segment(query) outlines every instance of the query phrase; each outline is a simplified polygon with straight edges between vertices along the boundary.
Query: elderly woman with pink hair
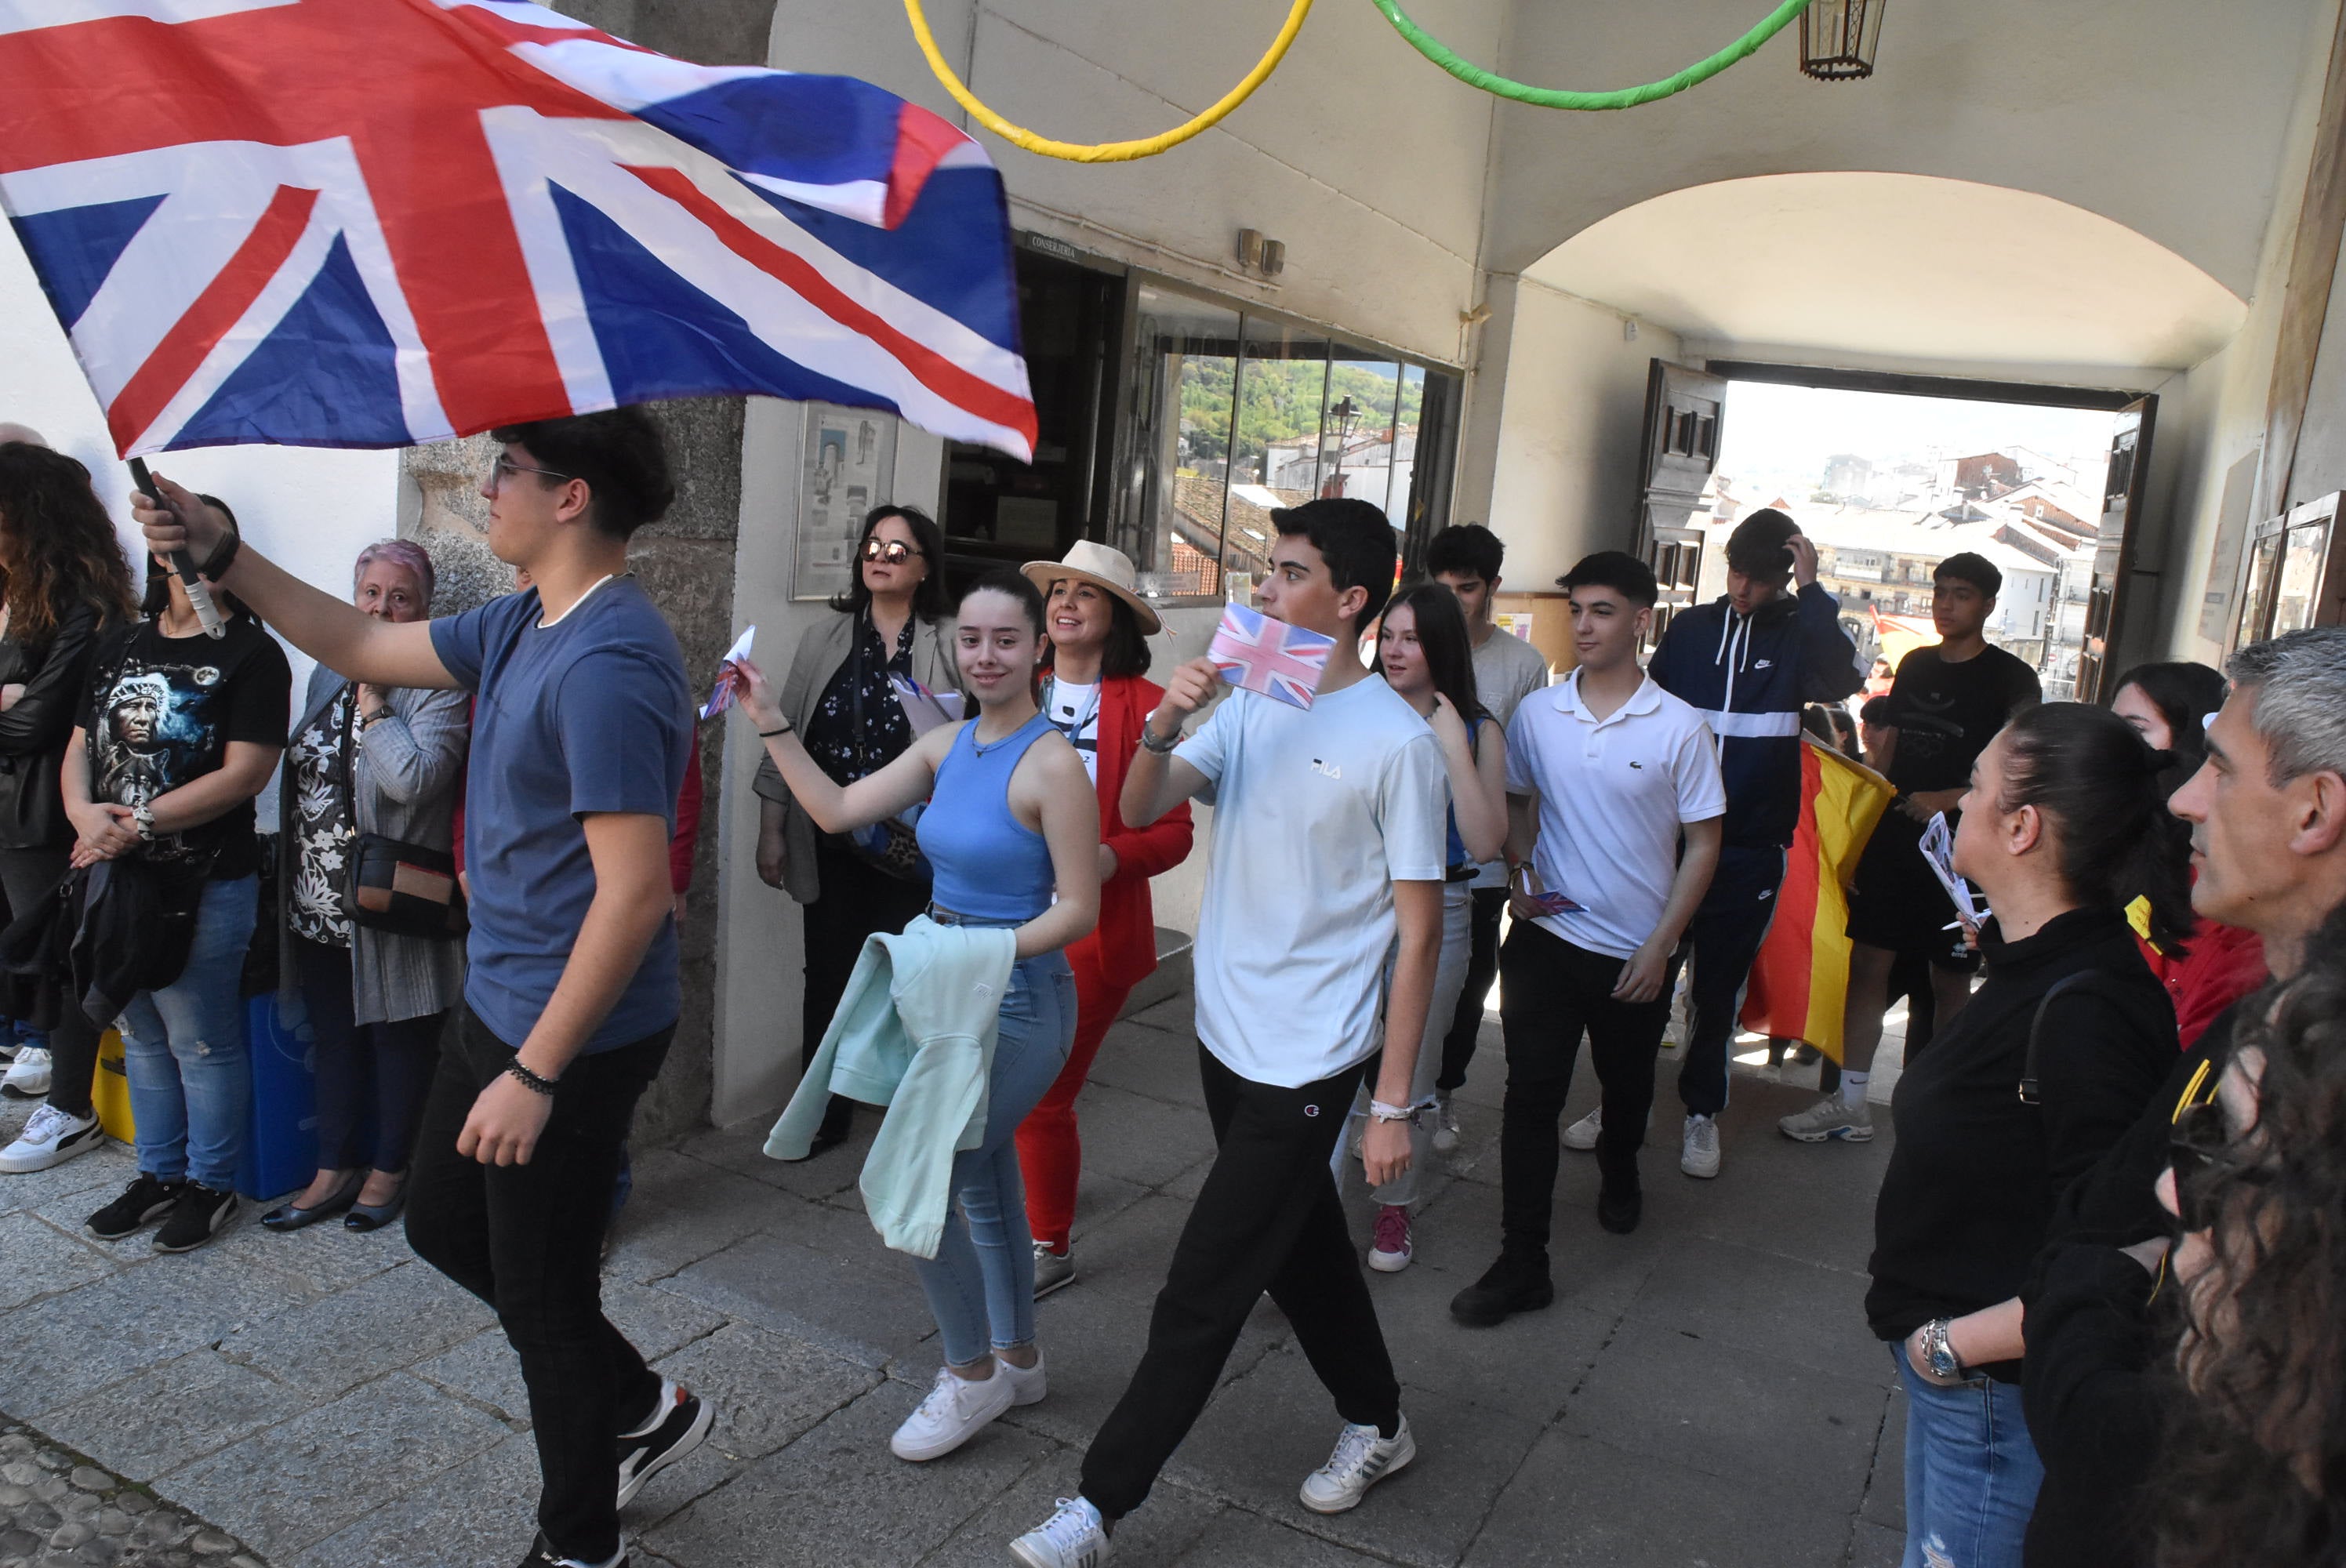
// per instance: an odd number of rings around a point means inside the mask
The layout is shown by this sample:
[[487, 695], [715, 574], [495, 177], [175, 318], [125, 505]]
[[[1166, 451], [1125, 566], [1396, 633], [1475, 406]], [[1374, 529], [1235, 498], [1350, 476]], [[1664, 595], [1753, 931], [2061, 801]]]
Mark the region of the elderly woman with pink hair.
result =
[[[321, 666], [313, 670], [286, 754], [280, 795], [280, 1010], [298, 999], [314, 1033], [319, 1169], [307, 1188], [261, 1218], [266, 1228], [292, 1231], [340, 1214], [349, 1230], [373, 1231], [400, 1214], [413, 1130], [434, 1070], [444, 1015], [462, 991], [461, 923], [410, 891], [431, 883], [441, 861], [453, 885], [454, 820], [470, 729], [466, 692], [389, 688], [352, 681]], [[365, 613], [399, 623], [426, 618], [436, 578], [430, 556], [415, 543], [390, 539], [368, 546], [356, 559], [353, 601]], [[397, 866], [396, 883], [381, 874]]]

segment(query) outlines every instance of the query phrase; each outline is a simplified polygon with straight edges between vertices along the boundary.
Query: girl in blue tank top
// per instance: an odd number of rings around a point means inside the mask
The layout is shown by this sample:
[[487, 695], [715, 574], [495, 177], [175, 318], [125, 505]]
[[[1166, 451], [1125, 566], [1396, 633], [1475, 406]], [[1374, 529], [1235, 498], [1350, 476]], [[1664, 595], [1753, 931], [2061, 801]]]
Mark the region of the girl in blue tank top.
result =
[[1006, 570], [980, 579], [963, 594], [953, 641], [960, 680], [976, 705], [975, 718], [937, 726], [881, 770], [842, 788], [816, 764], [781, 715], [761, 672], [745, 659], [743, 707], [794, 797], [823, 830], [840, 833], [904, 813], [925, 800], [916, 834], [933, 871], [932, 920], [1015, 928], [1017, 958], [1000, 1012], [982, 1145], [956, 1154], [952, 1180], [955, 1201], [935, 1257], [913, 1263], [941, 1331], [945, 1361], [927, 1396], [892, 1436], [892, 1451], [906, 1461], [927, 1461], [949, 1452], [1014, 1404], [1032, 1404], [1046, 1395], [1045, 1371], [1033, 1325], [1034, 1258], [1014, 1137], [1018, 1125], [1056, 1079], [1069, 1054], [1076, 1017], [1074, 980], [1062, 949], [1094, 928], [1100, 897], [1097, 796], [1076, 750], [1036, 708], [1037, 675], [1044, 649], [1045, 602], [1027, 579]]

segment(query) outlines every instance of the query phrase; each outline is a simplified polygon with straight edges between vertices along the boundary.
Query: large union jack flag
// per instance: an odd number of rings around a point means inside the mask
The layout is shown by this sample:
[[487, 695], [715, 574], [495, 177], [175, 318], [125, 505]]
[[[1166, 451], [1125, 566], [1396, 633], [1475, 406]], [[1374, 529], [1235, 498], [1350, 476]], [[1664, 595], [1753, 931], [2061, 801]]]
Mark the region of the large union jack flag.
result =
[[938, 117], [852, 78], [689, 65], [642, 49], [532, 5], [499, 0], [0, 0], [0, 197], [126, 454], [236, 443], [388, 447], [664, 397], [751, 392], [886, 409], [933, 432], [1030, 456], [1036, 422], [1022, 357], [1003, 185], [981, 148]]

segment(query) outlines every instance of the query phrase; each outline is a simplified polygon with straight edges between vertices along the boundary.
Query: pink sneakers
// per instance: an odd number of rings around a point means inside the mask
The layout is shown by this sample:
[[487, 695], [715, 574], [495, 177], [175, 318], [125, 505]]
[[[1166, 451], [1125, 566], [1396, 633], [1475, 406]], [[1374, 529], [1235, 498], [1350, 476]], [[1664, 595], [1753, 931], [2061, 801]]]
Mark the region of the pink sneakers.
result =
[[1372, 1246], [1368, 1257], [1369, 1267], [1380, 1272], [1398, 1272], [1407, 1268], [1413, 1257], [1411, 1217], [1406, 1207], [1387, 1205], [1380, 1207], [1374, 1227]]

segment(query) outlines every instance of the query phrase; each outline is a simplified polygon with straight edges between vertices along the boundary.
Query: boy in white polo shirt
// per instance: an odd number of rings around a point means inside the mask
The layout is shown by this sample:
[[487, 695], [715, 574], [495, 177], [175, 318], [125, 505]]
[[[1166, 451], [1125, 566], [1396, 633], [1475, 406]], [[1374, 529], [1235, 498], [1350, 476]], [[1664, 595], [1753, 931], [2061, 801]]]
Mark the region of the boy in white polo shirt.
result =
[[1469, 1326], [1489, 1326], [1554, 1299], [1546, 1251], [1558, 1162], [1558, 1126], [1583, 1032], [1603, 1090], [1598, 1220], [1609, 1231], [1634, 1230], [1643, 1209], [1636, 1162], [1653, 1098], [1655, 1063], [1668, 1012], [1678, 945], [1718, 865], [1726, 799], [1714, 740], [1698, 713], [1647, 679], [1635, 655], [1658, 595], [1655, 575], [1643, 562], [1617, 551], [1589, 555], [1559, 582], [1568, 592], [1579, 667], [1563, 682], [1523, 701], [1507, 728], [1513, 928], [1501, 953], [1502, 1022], [1508, 1067], [1501, 1139], [1504, 1245], [1497, 1262], [1451, 1303], [1454, 1318]]
[[[1330, 1170], [1330, 1157], [1365, 1071], [1375, 1072], [1363, 1158], [1372, 1185], [1408, 1168], [1410, 1085], [1438, 962], [1446, 845], [1447, 779], [1434, 735], [1411, 707], [1358, 660], [1359, 630], [1384, 606], [1395, 572], [1394, 535], [1381, 510], [1357, 499], [1322, 499], [1271, 514], [1279, 534], [1259, 603], [1267, 616], [1331, 636], [1336, 643], [1309, 710], [1248, 691], [1232, 692], [1190, 739], [1178, 741], [1182, 720], [1209, 701], [1219, 682], [1209, 659], [1176, 669], [1127, 772], [1120, 804], [1125, 822], [1139, 829], [1192, 796], [1215, 805], [1194, 963], [1200, 1074], [1219, 1152], [1176, 1247], [1139, 1367], [1084, 1458], [1080, 1494], [1011, 1548], [1027, 1568], [1097, 1568], [1115, 1522], [1137, 1507], [1212, 1394], [1242, 1325], [1266, 1290], [1284, 1312], [1346, 1424], [1329, 1461], [1302, 1483], [1303, 1505], [1323, 1514], [1344, 1511], [1415, 1455], [1397, 1380]], [[1389, 952], [1395, 955], [1379, 1055], [1378, 1003]]]

